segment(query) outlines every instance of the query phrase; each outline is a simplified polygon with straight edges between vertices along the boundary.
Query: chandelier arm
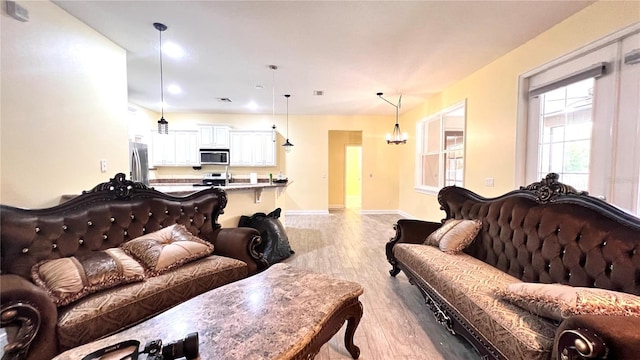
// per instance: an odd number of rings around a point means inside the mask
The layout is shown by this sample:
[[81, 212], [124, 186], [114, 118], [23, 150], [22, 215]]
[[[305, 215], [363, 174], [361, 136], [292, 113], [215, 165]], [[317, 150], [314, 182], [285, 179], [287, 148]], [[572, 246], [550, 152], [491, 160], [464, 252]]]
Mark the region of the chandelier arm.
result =
[[399, 106], [391, 102], [383, 97], [381, 96], [383, 95], [378, 95], [380, 99], [381, 99], [393, 106], [394, 106], [397, 110]]

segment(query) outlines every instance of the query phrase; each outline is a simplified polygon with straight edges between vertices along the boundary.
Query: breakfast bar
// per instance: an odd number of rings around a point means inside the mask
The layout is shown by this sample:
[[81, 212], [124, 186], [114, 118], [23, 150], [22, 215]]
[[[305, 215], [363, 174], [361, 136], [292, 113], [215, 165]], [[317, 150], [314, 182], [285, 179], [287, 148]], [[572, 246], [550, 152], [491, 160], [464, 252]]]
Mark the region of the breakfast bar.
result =
[[[284, 194], [288, 186], [292, 185], [292, 181], [284, 182], [260, 182], [253, 184], [246, 182], [240, 182], [236, 181], [222, 185], [218, 185], [202, 186], [201, 180], [197, 179], [168, 179], [163, 181], [153, 180], [149, 186], [158, 191], [175, 196], [186, 196], [211, 187], [218, 187], [223, 189], [227, 193], [228, 203], [224, 211], [218, 219], [223, 228], [237, 226], [242, 215], [251, 215], [258, 212], [268, 213], [277, 208], [283, 209], [280, 219], [284, 224], [285, 220], [286, 206]], [[78, 193], [75, 194], [66, 194], [61, 196], [61, 202], [65, 202], [79, 195]], [[198, 182], [197, 187], [193, 184]]]
[[362, 286], [354, 282], [338, 279], [331, 276], [299, 269], [283, 263], [274, 265], [262, 273], [224, 286], [205, 293], [181, 304], [159, 315], [117, 334], [70, 350], [59, 355], [55, 360], [79, 359], [99, 349], [128, 340], [136, 340], [143, 344], [158, 339], [167, 342], [181, 338], [198, 331], [200, 359], [216, 360], [251, 359], [311, 359], [319, 352], [320, 348], [336, 334], [346, 321], [347, 325], [344, 341], [347, 350], [354, 360], [359, 357], [360, 350], [353, 342], [353, 337], [362, 315], [362, 305], [358, 298], [363, 292]]
[[[237, 227], [241, 216], [245, 215], [249, 216], [257, 212], [268, 213], [277, 208], [283, 209], [283, 214], [280, 219], [284, 224], [286, 210], [285, 193], [286, 189], [292, 184], [292, 180], [285, 183], [278, 183], [260, 182], [253, 184], [246, 182], [233, 182], [225, 185], [215, 186], [223, 189], [227, 193], [228, 199], [228, 204], [223, 213], [218, 219], [222, 227]], [[170, 182], [166, 181], [153, 183], [149, 185], [158, 191], [170, 194], [174, 196], [184, 196], [208, 188], [203, 186], [194, 186], [194, 184]]]

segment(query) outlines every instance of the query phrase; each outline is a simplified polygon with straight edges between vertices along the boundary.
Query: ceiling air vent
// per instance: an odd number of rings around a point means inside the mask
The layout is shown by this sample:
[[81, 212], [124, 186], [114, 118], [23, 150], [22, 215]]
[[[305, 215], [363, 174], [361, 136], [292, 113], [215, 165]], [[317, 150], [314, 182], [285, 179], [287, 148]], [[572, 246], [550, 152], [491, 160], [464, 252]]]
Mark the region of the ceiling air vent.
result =
[[223, 97], [219, 98], [216, 98], [221, 102], [231, 103], [233, 101], [229, 98]]
[[313, 93], [316, 96], [323, 96], [324, 94], [324, 90], [314, 90]]

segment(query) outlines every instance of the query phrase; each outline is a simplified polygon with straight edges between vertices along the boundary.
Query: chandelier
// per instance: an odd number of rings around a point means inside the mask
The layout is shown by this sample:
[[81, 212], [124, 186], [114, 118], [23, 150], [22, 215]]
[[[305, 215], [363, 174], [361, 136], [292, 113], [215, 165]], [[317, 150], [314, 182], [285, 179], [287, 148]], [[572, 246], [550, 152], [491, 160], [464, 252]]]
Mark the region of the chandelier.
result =
[[407, 133], [402, 133], [399, 126], [398, 117], [399, 110], [401, 106], [402, 93], [399, 98], [397, 105], [382, 97], [383, 93], [380, 92], [376, 95], [391, 105], [396, 108], [396, 119], [392, 134], [387, 133], [386, 138], [387, 144], [396, 144], [394, 145], [402, 144], [406, 144], [407, 140]]

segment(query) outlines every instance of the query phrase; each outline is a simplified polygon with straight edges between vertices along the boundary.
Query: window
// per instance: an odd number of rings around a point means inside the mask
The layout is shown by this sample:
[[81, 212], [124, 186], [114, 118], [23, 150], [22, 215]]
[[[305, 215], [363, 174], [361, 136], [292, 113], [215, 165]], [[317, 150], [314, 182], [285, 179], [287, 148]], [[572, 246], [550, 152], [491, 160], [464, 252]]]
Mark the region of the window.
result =
[[527, 74], [522, 75], [520, 81], [522, 111], [518, 125], [518, 181], [523, 185], [538, 181], [550, 172], [558, 173], [562, 182], [601, 198], [631, 213], [640, 214], [640, 145], [637, 140], [640, 136], [640, 82], [640, 25], [635, 25], [598, 41]]
[[594, 79], [590, 78], [541, 94], [540, 99], [540, 105], [538, 121], [540, 122], [540, 134], [538, 134], [538, 167], [537, 178], [541, 179], [551, 172], [558, 173], [563, 182], [571, 184], [579, 190], [588, 190], [588, 185], [592, 127], [592, 106]]
[[464, 172], [466, 106], [464, 102], [442, 111], [418, 123], [417, 130], [418, 137], [417, 141], [416, 178], [415, 182], [417, 190], [435, 193], [442, 187], [452, 185], [463, 186]]

